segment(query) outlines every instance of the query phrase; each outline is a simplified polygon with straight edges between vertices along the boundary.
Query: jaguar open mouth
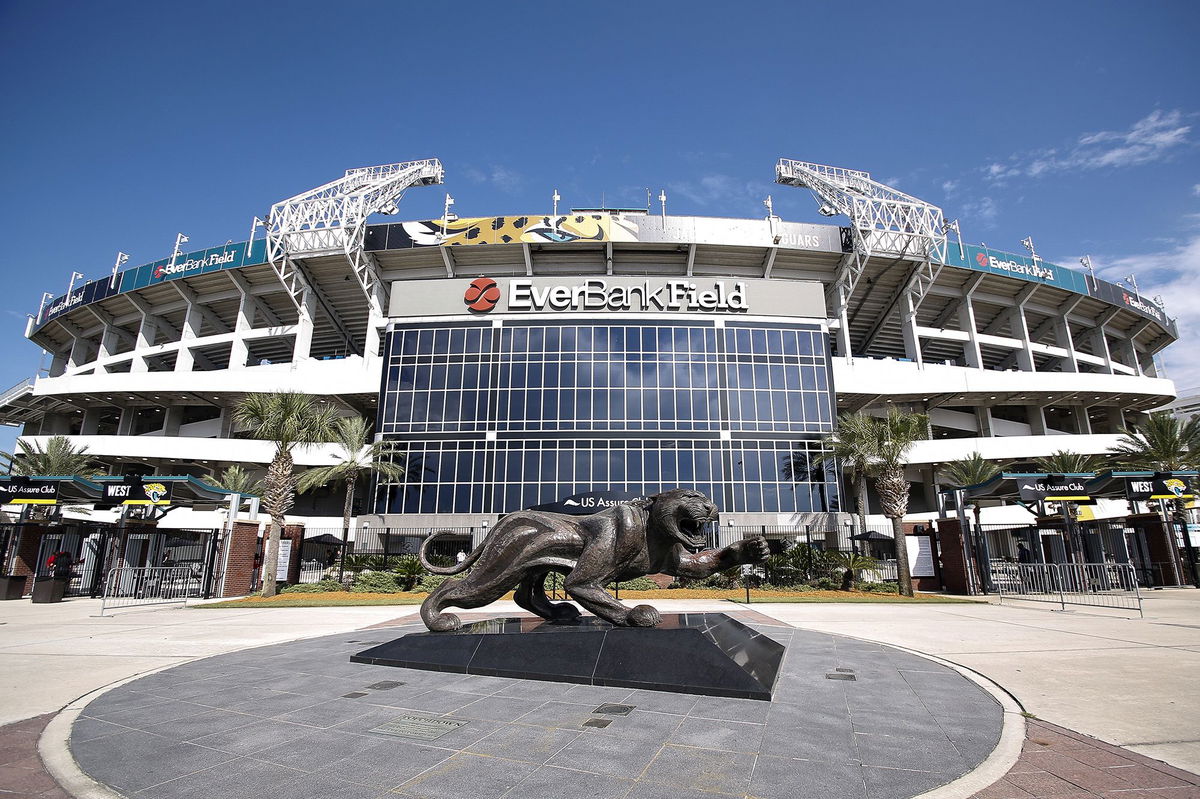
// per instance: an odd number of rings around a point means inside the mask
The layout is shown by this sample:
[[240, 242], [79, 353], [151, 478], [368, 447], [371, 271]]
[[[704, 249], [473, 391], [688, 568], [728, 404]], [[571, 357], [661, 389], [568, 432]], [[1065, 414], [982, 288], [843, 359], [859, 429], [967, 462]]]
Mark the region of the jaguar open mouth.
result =
[[704, 525], [713, 519], [706, 517], [700, 518], [686, 518], [680, 521], [679, 527], [681, 537], [690, 548], [698, 550], [707, 545], [707, 536], [705, 532]]

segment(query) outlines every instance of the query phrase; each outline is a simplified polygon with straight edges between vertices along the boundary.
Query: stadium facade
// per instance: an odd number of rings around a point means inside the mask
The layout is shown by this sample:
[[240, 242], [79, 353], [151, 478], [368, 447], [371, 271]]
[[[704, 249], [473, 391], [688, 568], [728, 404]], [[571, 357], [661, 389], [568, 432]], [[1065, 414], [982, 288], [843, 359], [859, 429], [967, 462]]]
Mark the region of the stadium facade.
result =
[[[165, 258], [96, 280], [43, 304], [26, 335], [49, 354], [48, 370], [0, 395], [0, 421], [21, 424], [30, 443], [66, 434], [119, 474], [209, 474], [232, 462], [266, 466], [273, 449], [234, 423], [231, 411], [246, 393], [298, 389], [350, 413], [368, 416], [410, 468], [404, 482], [374, 486], [359, 517], [387, 527], [480, 527], [515, 509], [539, 506], [590, 508], [680, 485], [697, 487], [716, 498], [725, 524], [789, 524], [842, 509], [837, 475], [816, 457], [839, 412], [899, 407], [928, 413], [931, 433], [909, 455], [915, 515], [937, 512], [938, 464], [971, 453], [1020, 464], [1060, 449], [1104, 453], [1123, 426], [1175, 398], [1173, 383], [1158, 376], [1154, 355], [1178, 337], [1163, 308], [1118, 285], [1040, 259], [963, 243], [937, 207], [873, 181], [867, 173], [781, 160], [777, 182], [812, 190], [824, 215], [848, 219], [845, 225], [681, 216], [643, 210], [611, 209], [373, 224], [410, 187], [442, 182], [441, 164], [430, 160], [363, 169], [274, 206], [263, 237]], [[337, 516], [338, 498], [332, 494], [299, 504], [299, 515]], [[300, 467], [333, 462], [330, 447], [297, 452]]]

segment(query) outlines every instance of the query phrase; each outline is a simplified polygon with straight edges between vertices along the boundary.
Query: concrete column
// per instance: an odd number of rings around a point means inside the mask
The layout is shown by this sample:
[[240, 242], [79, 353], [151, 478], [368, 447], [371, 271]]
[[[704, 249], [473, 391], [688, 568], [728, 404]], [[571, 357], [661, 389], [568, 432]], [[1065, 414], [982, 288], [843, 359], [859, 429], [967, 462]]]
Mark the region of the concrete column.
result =
[[836, 332], [840, 356], [842, 357], [849, 363], [853, 361], [853, 357], [850, 334], [848, 315], [844, 303], [838, 310], [839, 327]]
[[1046, 435], [1046, 425], [1043, 407], [1038, 405], [1026, 405], [1029, 424], [1033, 435]]
[[991, 411], [989, 407], [980, 406], [976, 408], [976, 415], [979, 437], [994, 437]]
[[1096, 327], [1091, 333], [1093, 354], [1104, 359], [1104, 365], [1102, 368], [1108, 375], [1113, 373], [1111, 353], [1107, 341], [1103, 326]]
[[1084, 405], [1072, 405], [1072, 413], [1075, 419], [1078, 433], [1081, 434], [1089, 435], [1093, 432], [1089, 416], [1088, 407]]
[[73, 337], [68, 360], [68, 368], [73, 369], [78, 368], [89, 361], [90, 344], [87, 340], [80, 337]]
[[964, 298], [959, 308], [959, 321], [961, 329], [968, 334], [968, 341], [964, 343], [964, 356], [968, 366], [975, 368], [982, 368], [982, 358], [977, 336], [977, 330], [972, 300], [969, 296]]
[[1010, 329], [1014, 338], [1017, 338], [1023, 346], [1016, 353], [1018, 367], [1023, 371], [1036, 371], [1032, 352], [1029, 332], [1022, 305], [1010, 310]]
[[144, 355], [144, 351], [154, 345], [157, 335], [157, 323], [147, 315], [143, 314], [137, 335], [136, 352], [142, 354], [135, 354], [131, 361], [131, 372], [146, 372], [148, 369]]
[[922, 484], [928, 509], [939, 510], [936, 480], [936, 470], [932, 467], [926, 467], [920, 471]]
[[[198, 307], [189, 301], [181, 332], [181, 343], [184, 344], [199, 337], [201, 330], [201, 318]], [[193, 353], [184, 345], [178, 351], [174, 371], [179, 372], [188, 372], [193, 371], [195, 361]]]
[[[243, 334], [252, 329], [254, 320], [255, 308], [251, 296], [239, 286], [239, 290], [241, 294], [234, 331], [238, 334]], [[230, 357], [229, 368], [234, 369], [245, 368], [249, 357], [247, 342], [239, 335], [232, 343]]]
[[69, 351], [62, 351], [53, 353], [49, 372], [49, 376], [54, 377], [62, 375], [65, 371], [69, 362]]
[[172, 405], [165, 408], [164, 427], [164, 436], [170, 437], [179, 435], [180, 428], [183, 416], [184, 406], [180, 405]]
[[1062, 363], [1063, 371], [1070, 372], [1078, 372], [1079, 368], [1075, 353], [1075, 347], [1068, 320], [1063, 316], [1055, 320], [1055, 338], [1057, 346], [1065, 349], [1067, 354]]
[[298, 362], [310, 357], [314, 325], [313, 319], [316, 302], [311, 291], [306, 291], [303, 295], [296, 328], [296, 334], [293, 355], [293, 362]]
[[97, 355], [97, 359], [104, 359], [111, 356], [115, 347], [115, 332], [111, 324], [105, 323], [103, 327], [103, 331], [100, 338]]
[[1144, 375], [1144, 371], [1141, 363], [1136, 345], [1131, 339], [1124, 339], [1122, 343], [1121, 347], [1129, 366], [1133, 367], [1138, 376]]
[[132, 435], [136, 410], [134, 406], [127, 406], [122, 408], [118, 424], [117, 435], [126, 436]]
[[924, 364], [920, 345], [920, 340], [916, 328], [916, 312], [911, 293], [905, 290], [901, 299], [901, 328], [907, 357], [920, 366]]
[[97, 435], [99, 422], [102, 415], [100, 408], [94, 406], [86, 409], [83, 416], [81, 431], [81, 435]]

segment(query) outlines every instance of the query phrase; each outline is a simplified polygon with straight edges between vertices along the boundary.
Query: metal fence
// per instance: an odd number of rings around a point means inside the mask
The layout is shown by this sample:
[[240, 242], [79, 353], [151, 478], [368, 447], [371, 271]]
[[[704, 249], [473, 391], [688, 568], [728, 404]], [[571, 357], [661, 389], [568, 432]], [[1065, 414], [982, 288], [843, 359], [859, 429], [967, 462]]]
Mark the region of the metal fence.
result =
[[183, 566], [157, 567], [125, 567], [110, 569], [106, 578], [100, 615], [104, 616], [107, 611], [115, 608], [174, 603], [186, 604], [189, 599], [200, 598], [203, 593], [207, 575], [197, 563]]
[[992, 563], [992, 581], [1002, 603], [1005, 598], [1056, 603], [1064, 610], [1069, 605], [1135, 610], [1143, 616], [1141, 595], [1135, 569], [1129, 564], [1107, 562], [1103, 563], [1066, 563], [1060, 564]]

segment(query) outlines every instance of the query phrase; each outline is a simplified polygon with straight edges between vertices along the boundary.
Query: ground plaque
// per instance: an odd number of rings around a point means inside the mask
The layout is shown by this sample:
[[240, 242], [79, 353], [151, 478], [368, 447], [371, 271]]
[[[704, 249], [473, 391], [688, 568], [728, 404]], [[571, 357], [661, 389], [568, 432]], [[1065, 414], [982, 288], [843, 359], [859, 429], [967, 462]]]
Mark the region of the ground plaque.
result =
[[401, 716], [369, 731], [399, 737], [422, 740], [434, 740], [465, 725], [467, 721], [454, 721], [445, 719], [414, 716]]

